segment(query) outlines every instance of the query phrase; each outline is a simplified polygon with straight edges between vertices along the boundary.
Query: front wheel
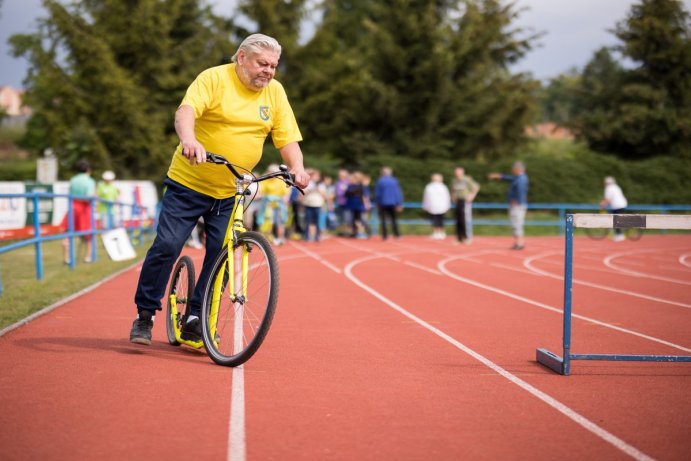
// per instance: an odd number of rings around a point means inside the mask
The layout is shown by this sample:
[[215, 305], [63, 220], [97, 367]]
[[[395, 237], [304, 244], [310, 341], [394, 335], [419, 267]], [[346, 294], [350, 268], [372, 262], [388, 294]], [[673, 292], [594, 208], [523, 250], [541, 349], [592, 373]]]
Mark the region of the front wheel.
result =
[[632, 241], [637, 241], [642, 237], [643, 231], [642, 229], [638, 228], [630, 228], [625, 231], [626, 238]]
[[258, 232], [248, 231], [239, 235], [235, 248], [225, 248], [217, 258], [206, 286], [202, 308], [202, 337], [207, 353], [216, 364], [227, 366], [238, 366], [250, 359], [256, 352], [268, 333], [276, 309], [279, 287], [279, 279], [278, 266], [275, 255], [267, 239]]
[[[166, 319], [167, 335], [169, 344], [177, 346], [181, 344], [177, 340], [184, 321], [188, 313], [190, 299], [193, 294], [195, 286], [195, 277], [194, 264], [191, 258], [185, 255], [178, 260], [172, 273], [168, 291]], [[176, 330], [178, 334], [176, 337]]]

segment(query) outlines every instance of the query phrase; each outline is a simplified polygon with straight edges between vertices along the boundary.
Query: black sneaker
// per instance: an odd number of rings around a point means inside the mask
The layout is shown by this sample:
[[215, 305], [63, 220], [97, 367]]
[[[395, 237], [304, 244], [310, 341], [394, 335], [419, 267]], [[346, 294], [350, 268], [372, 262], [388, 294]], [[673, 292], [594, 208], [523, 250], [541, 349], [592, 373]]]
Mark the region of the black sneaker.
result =
[[151, 311], [142, 310], [139, 314], [138, 318], [133, 323], [130, 335], [130, 342], [140, 344], [147, 345], [151, 345], [151, 332], [153, 325], [153, 314]]
[[202, 328], [201, 323], [199, 318], [195, 317], [196, 318], [188, 319], [186, 320], [182, 327], [181, 334], [181, 338], [188, 341], [193, 341], [195, 342], [202, 341]]

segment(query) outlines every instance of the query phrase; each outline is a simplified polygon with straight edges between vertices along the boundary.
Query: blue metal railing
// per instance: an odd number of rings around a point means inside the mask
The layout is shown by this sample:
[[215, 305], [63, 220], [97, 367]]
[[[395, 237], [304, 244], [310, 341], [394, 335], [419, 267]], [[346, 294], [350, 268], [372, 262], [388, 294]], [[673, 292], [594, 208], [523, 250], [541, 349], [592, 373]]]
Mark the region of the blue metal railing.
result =
[[[68, 239], [69, 249], [69, 266], [72, 270], [75, 266], [75, 251], [74, 238], [90, 235], [92, 239], [97, 235], [107, 232], [118, 225], [124, 227], [131, 234], [137, 233], [137, 245], [141, 246], [143, 242], [143, 224], [145, 207], [138, 204], [110, 201], [94, 197], [86, 198], [78, 197], [68, 194], [58, 194], [42, 192], [34, 192], [32, 193], [0, 193], [0, 199], [20, 199], [31, 200], [32, 205], [33, 229], [33, 237], [26, 238], [0, 247], [0, 254], [4, 253], [31, 245], [35, 246], [36, 279], [41, 280], [43, 276], [43, 251], [42, 246], [44, 242], [62, 239]], [[66, 232], [48, 235], [41, 235], [41, 228], [39, 203], [40, 199], [53, 199], [55, 198], [66, 198], [68, 203], [67, 218], [68, 227]], [[91, 223], [91, 228], [83, 231], [75, 231], [73, 221], [73, 199], [90, 201]], [[95, 206], [98, 202], [106, 205], [106, 214], [109, 218], [106, 226], [99, 228], [96, 219]], [[116, 223], [112, 218], [116, 215], [113, 212], [116, 206], [119, 210], [120, 221], [124, 220], [124, 210], [130, 208], [129, 221], [123, 226], [122, 222]], [[97, 254], [97, 245], [91, 245], [91, 260], [96, 262]], [[3, 289], [1, 278], [0, 279], [0, 295]]]

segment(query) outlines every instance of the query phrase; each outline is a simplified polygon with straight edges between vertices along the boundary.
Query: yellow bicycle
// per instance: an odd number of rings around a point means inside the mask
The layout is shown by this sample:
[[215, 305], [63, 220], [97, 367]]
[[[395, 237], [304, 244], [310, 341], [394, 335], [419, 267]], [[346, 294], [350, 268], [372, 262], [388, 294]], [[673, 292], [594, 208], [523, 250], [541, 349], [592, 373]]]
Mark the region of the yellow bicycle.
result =
[[237, 366], [243, 364], [254, 355], [266, 337], [274, 316], [278, 299], [280, 275], [276, 256], [268, 240], [259, 232], [247, 230], [243, 224], [243, 215], [250, 184], [273, 178], [280, 178], [290, 187], [297, 187], [286, 166], [281, 165], [278, 171], [256, 177], [250, 174], [240, 174], [230, 162], [220, 155], [207, 153], [207, 161], [226, 166], [237, 179], [233, 207], [222, 250], [215, 260], [212, 271], [204, 291], [201, 316], [202, 330], [202, 342], [187, 341], [181, 338], [181, 329], [189, 310], [189, 300], [194, 290], [194, 265], [188, 256], [181, 257], [177, 262], [171, 277], [168, 299], [167, 326], [169, 343], [175, 345], [184, 344], [197, 348], [205, 347], [207, 353], [216, 364], [227, 366]]

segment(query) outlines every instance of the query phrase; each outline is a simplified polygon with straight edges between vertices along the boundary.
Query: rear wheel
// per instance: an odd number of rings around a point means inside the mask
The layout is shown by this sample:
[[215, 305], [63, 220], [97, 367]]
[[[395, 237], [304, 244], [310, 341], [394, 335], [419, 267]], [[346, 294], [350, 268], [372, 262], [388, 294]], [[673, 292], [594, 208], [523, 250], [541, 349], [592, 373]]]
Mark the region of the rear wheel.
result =
[[609, 230], [610, 229], [604, 228], [586, 228], [586, 234], [587, 234], [589, 238], [596, 240], [601, 240], [607, 237]]
[[[176, 329], [179, 334], [189, 309], [189, 302], [195, 287], [195, 274], [193, 260], [188, 256], [182, 256], [177, 262], [171, 276], [167, 300], [167, 309], [166, 322], [168, 342], [172, 345], [176, 346], [180, 345], [176, 338]], [[175, 310], [171, 302], [172, 294], [175, 298]]]
[[[225, 248], [217, 259], [206, 287], [202, 309], [202, 338], [208, 354], [215, 363], [226, 366], [236, 366], [245, 362], [254, 355], [264, 340], [269, 329], [276, 309], [279, 287], [278, 265], [271, 245], [263, 235], [257, 232], [249, 231], [238, 236], [237, 246], [231, 249]], [[229, 261], [233, 266], [235, 293], [230, 293], [229, 272]], [[243, 263], [246, 268], [246, 276], [243, 280]]]

